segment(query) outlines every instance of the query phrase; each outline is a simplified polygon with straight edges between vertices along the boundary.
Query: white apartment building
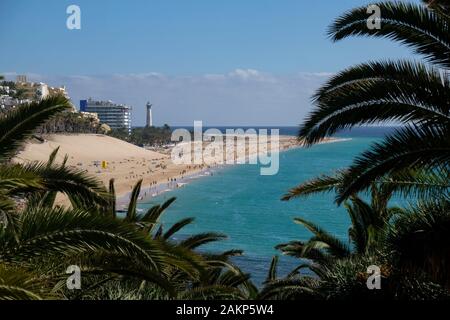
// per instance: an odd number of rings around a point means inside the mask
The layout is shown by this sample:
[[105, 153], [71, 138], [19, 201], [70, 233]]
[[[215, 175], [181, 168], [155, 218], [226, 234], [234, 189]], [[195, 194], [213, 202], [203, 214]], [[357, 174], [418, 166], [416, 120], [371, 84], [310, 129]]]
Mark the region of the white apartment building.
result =
[[131, 132], [131, 117], [132, 107], [126, 105], [113, 103], [112, 101], [97, 101], [90, 98], [87, 100], [80, 100], [80, 111], [83, 112], [96, 113], [101, 123], [104, 123], [111, 127], [111, 129], [125, 129]]

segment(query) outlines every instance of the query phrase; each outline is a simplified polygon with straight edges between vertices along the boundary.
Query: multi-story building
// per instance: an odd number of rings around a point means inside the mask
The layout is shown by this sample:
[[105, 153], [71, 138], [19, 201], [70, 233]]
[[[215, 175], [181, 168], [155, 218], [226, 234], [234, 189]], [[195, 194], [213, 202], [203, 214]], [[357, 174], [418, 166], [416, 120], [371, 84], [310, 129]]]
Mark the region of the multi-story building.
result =
[[[41, 82], [37, 83], [33, 82], [28, 82], [25, 75], [18, 75], [16, 82], [8, 81], [0, 81], [0, 111], [7, 111], [16, 107], [21, 104], [40, 101], [50, 96], [59, 95], [63, 95], [70, 100], [68, 95], [64, 86], [60, 87], [53, 87]], [[72, 105], [71, 113], [76, 111], [75, 107]]]
[[125, 129], [131, 132], [131, 113], [133, 107], [121, 104], [116, 104], [111, 101], [97, 101], [90, 98], [87, 100], [80, 100], [80, 111], [83, 112], [96, 113], [101, 123], [105, 123], [112, 129]]
[[27, 83], [27, 79], [26, 75], [17, 75], [16, 78], [16, 82], [19, 83]]

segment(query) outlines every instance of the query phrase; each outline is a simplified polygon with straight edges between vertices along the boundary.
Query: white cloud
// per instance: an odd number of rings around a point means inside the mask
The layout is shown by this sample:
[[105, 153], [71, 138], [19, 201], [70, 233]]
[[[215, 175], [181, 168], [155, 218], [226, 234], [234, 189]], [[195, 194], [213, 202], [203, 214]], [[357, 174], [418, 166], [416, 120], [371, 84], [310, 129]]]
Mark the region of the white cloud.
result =
[[[298, 125], [311, 108], [310, 98], [314, 91], [332, 74], [323, 72], [313, 73], [301, 73], [290, 75], [275, 75], [251, 69], [237, 69], [229, 73], [223, 74], [208, 74], [196, 76], [170, 76], [158, 73], [122, 74], [91, 76], [80, 75], [62, 76], [28, 75], [31, 80], [46, 82], [53, 86], [65, 85], [76, 106], [80, 99], [91, 97], [97, 99], [105, 99], [133, 106], [133, 125], [143, 125], [145, 117], [145, 103], [150, 100], [154, 106], [154, 117], [156, 124], [167, 123], [171, 125], [192, 125], [194, 120], [202, 120], [205, 125], [278, 125]], [[16, 74], [10, 73], [7, 77], [12, 77]]]
[[228, 74], [232, 77], [238, 77], [244, 79], [255, 78], [259, 78], [261, 77], [261, 73], [259, 71], [251, 69], [236, 69], [232, 72]]
[[335, 73], [327, 72], [302, 72], [297, 74], [300, 76], [304, 76], [308, 77], [309, 76], [326, 77], [330, 77], [334, 75], [335, 75]]

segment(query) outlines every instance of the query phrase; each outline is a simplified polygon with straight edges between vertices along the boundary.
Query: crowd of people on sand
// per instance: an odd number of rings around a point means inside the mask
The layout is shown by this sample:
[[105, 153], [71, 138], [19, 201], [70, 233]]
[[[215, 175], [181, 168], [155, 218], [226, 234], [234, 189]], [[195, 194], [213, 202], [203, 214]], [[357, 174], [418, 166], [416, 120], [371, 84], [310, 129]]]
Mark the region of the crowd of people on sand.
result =
[[[195, 172], [203, 171], [207, 169], [210, 169], [214, 166], [202, 164], [200, 165], [188, 165], [186, 169], [179, 171], [176, 176], [168, 177], [165, 181], [165, 185], [167, 189], [163, 190], [161, 189], [161, 185], [163, 185], [163, 181], [151, 181], [148, 188], [144, 191], [142, 197], [141, 195], [140, 200], [147, 198], [149, 196], [155, 196], [165, 191], [170, 190], [184, 186], [185, 184], [183, 181], [188, 178], [190, 173]], [[165, 175], [165, 173], [163, 170], [162, 174]], [[208, 173], [211, 175], [213, 173]]]
[[[166, 190], [182, 187], [184, 185], [183, 180], [192, 175], [201, 172], [205, 172], [205, 174], [212, 175], [209, 169], [219, 166], [219, 164], [196, 164], [184, 165], [180, 167], [171, 164], [167, 155], [162, 155], [162, 157], [150, 159], [146, 158], [139, 158], [132, 156], [120, 160], [110, 161], [107, 159], [102, 159], [90, 161], [88, 165], [81, 162], [77, 163], [76, 167], [88, 172], [95, 174], [104, 180], [115, 178], [117, 184], [121, 180], [123, 185], [124, 180], [128, 181], [126, 188], [131, 191], [134, 187], [136, 182], [141, 179], [145, 180], [141, 199], [158, 194]], [[168, 188], [164, 190], [160, 189], [163, 186]]]
[[[204, 164], [196, 164], [183, 166], [183, 169], [175, 172], [176, 167], [171, 167], [167, 162], [167, 158], [163, 157], [155, 159], [144, 159], [146, 158], [137, 159], [131, 157], [118, 161], [112, 161], [104, 167], [102, 165], [102, 161], [98, 160], [92, 161], [86, 166], [80, 162], [77, 166], [85, 169], [84, 171], [96, 174], [103, 174], [114, 175], [115, 171], [117, 174], [116, 181], [121, 178], [129, 181], [128, 188], [131, 191], [139, 179], [144, 179], [145, 184], [146, 188], [142, 195], [141, 199], [156, 195], [161, 191], [159, 186], [165, 184], [168, 190], [180, 187], [184, 185], [183, 180], [192, 173], [209, 169], [213, 166]], [[126, 164], [127, 171], [125, 175], [121, 174], [116, 171], [116, 165], [120, 166]], [[159, 175], [158, 179], [152, 180], [148, 182], [146, 180], [155, 176]]]

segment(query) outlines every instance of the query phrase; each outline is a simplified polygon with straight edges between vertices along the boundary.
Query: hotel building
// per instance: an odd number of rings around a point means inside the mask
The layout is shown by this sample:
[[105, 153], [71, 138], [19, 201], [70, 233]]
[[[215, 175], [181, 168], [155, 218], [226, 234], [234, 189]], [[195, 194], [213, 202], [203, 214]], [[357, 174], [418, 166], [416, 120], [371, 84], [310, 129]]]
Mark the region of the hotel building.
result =
[[104, 123], [111, 127], [111, 129], [125, 129], [131, 132], [131, 111], [133, 107], [121, 104], [116, 104], [111, 101], [97, 101], [90, 98], [87, 100], [80, 100], [80, 112], [96, 113], [101, 123]]

